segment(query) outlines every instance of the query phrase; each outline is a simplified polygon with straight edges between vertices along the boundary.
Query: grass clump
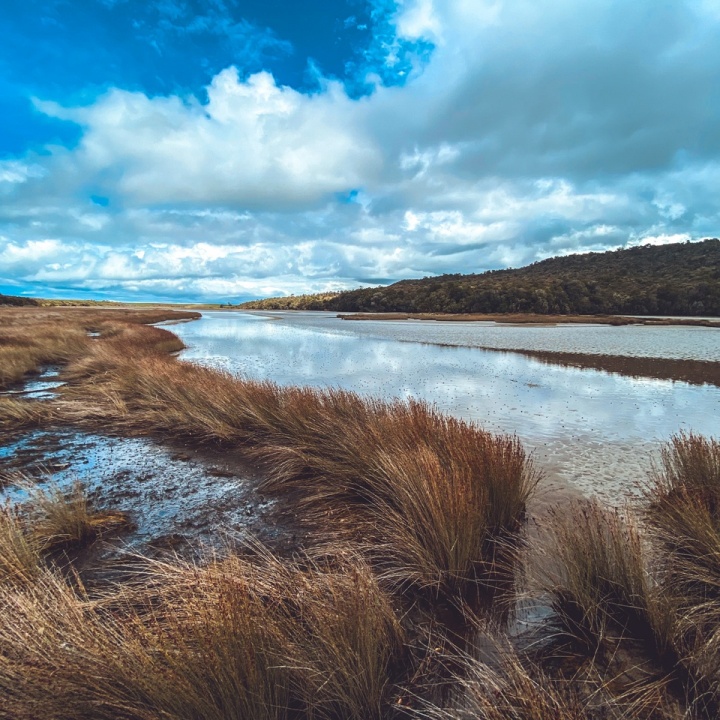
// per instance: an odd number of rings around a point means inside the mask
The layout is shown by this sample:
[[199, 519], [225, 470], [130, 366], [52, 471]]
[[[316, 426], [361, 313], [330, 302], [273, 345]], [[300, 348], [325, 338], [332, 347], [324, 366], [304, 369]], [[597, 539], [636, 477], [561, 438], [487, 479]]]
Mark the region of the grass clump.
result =
[[[586, 720], [592, 715], [587, 711], [588, 700], [582, 700], [569, 684], [550, 677], [534, 664], [523, 661], [507, 642], [496, 638], [490, 638], [489, 642], [494, 648], [492, 663], [468, 657], [462, 660], [461, 670], [453, 676], [453, 693], [443, 704], [421, 703], [421, 709], [414, 712], [410, 716], [432, 720]], [[604, 707], [604, 718], [621, 717], [611, 711], [611, 707]]]
[[100, 350], [106, 372], [98, 382], [81, 384], [64, 392], [62, 415], [77, 422], [100, 423], [129, 432], [160, 433], [198, 444], [213, 444], [240, 448], [267, 471], [261, 490], [280, 496], [293, 496], [292, 506], [298, 519], [328, 541], [365, 539], [367, 548], [391, 585], [423, 587], [450, 594], [470, 592], [499, 560], [498, 546], [506, 546], [522, 527], [527, 500], [538, 479], [517, 438], [492, 436], [471, 424], [440, 414], [424, 403], [368, 400], [346, 391], [280, 387], [271, 383], [241, 380], [227, 374], [154, 355], [124, 361], [125, 356]]
[[18, 400], [13, 398], [0, 396], [0, 431], [8, 432], [40, 426], [46, 422], [51, 416], [51, 412], [45, 404], [36, 401]]
[[547, 557], [543, 581], [545, 589], [550, 596], [556, 620], [562, 632], [592, 655], [607, 653], [615, 649], [618, 641], [625, 639], [640, 640], [656, 651], [667, 650], [671, 622], [667, 615], [668, 609], [657, 593], [655, 584], [650, 575], [640, 533], [636, 524], [616, 510], [607, 509], [593, 501], [574, 504], [572, 508], [554, 514], [548, 529]]
[[53, 485], [44, 490], [28, 485], [29, 499], [21, 508], [8, 504], [0, 509], [0, 583], [23, 586], [35, 582], [46, 569], [44, 559], [59, 550], [82, 547], [92, 542], [103, 534], [125, 528], [130, 524], [125, 513], [91, 511], [83, 487], [76, 482], [69, 491]]
[[653, 482], [647, 494], [646, 519], [662, 552], [662, 559], [659, 563], [661, 582], [677, 607], [677, 643], [695, 704], [705, 708], [705, 712], [711, 714], [720, 710], [720, 569], [720, 442], [690, 433], [676, 435], [663, 449], [660, 466], [655, 472]]
[[26, 525], [12, 506], [0, 507], [0, 586], [11, 584], [16, 585], [26, 585], [38, 578], [42, 568], [41, 556], [37, 546], [29, 536]]
[[154, 562], [148, 565], [145, 583], [94, 602], [77, 595], [51, 573], [26, 591], [2, 588], [2, 604], [8, 611], [0, 622], [0, 692], [4, 693], [6, 711], [14, 718], [42, 717], [57, 720], [84, 718], [171, 718], [272, 720], [314, 718], [322, 720], [381, 718], [387, 710], [397, 658], [404, 639], [389, 600], [382, 594], [368, 567], [350, 556], [323, 567], [303, 558], [302, 563], [282, 563], [267, 552], [251, 561], [237, 556], [211, 562], [205, 567]]
[[44, 489], [36, 487], [30, 488], [28, 505], [32, 542], [44, 553], [64, 548], [85, 546], [104, 534], [128, 527], [130, 522], [124, 513], [113, 511], [95, 511], [91, 509], [84, 489], [81, 483], [75, 482], [70, 489], [64, 489], [54, 483]]

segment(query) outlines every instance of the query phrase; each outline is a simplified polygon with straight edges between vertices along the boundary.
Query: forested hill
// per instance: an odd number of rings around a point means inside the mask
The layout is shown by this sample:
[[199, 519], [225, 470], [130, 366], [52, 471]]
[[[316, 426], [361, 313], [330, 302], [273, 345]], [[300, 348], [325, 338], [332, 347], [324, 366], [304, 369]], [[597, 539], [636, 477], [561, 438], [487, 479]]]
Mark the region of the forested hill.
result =
[[37, 300], [30, 298], [19, 297], [0, 294], [0, 305], [27, 306], [37, 306], [40, 304]]
[[319, 309], [343, 311], [389, 312], [504, 313], [508, 312], [576, 314], [707, 315], [720, 316], [720, 239], [709, 239], [701, 242], [639, 247], [601, 253], [578, 254], [544, 260], [520, 269], [502, 270], [469, 275], [446, 275], [415, 280], [404, 280], [388, 286], [342, 292], [332, 297], [310, 296], [272, 299], [242, 304], [243, 309]]

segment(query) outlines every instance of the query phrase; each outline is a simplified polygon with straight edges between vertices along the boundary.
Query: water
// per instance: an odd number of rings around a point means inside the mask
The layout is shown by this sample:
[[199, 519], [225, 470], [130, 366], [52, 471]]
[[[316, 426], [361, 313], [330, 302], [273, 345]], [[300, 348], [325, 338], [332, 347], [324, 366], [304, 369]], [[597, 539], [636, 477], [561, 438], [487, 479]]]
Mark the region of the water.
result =
[[632, 378], [598, 371], [548, 365], [514, 353], [500, 353], [478, 349], [481, 345], [535, 349], [713, 359], [720, 357], [720, 331], [711, 329], [584, 326], [533, 327], [495, 326], [461, 323], [341, 321], [329, 313], [208, 313], [199, 321], [173, 326], [172, 330], [190, 347], [181, 357], [250, 378], [269, 379], [281, 384], [342, 387], [369, 396], [425, 399], [447, 413], [476, 422], [492, 432], [517, 433], [548, 475], [612, 503], [634, 493], [646, 478], [652, 460], [662, 443], [681, 429], [713, 436], [720, 434], [720, 388], [668, 381]]
[[225, 463], [222, 458], [211, 453], [190, 455], [146, 438], [115, 438], [68, 428], [32, 431], [0, 443], [0, 503], [23, 503], [29, 499], [26, 483], [43, 485], [49, 480], [62, 489], [69, 489], [75, 481], [80, 481], [97, 507], [121, 510], [129, 514], [135, 527], [133, 532], [122, 536], [122, 544], [134, 549], [159, 538], [191, 538], [210, 544], [213, 540], [222, 542], [224, 534], [239, 536], [249, 532], [256, 535], [266, 531], [262, 515], [270, 503], [260, 503], [245, 472]]
[[56, 366], [48, 366], [41, 371], [37, 376], [30, 378], [14, 387], [4, 390], [0, 390], [0, 396], [6, 396], [10, 397], [14, 396], [25, 399], [43, 400], [52, 399], [55, 395], [55, 391], [65, 383], [59, 379], [59, 368]]
[[[625, 356], [716, 361], [720, 359], [720, 329], [686, 326], [659, 327], [630, 325], [617, 327], [594, 324], [520, 325], [504, 325], [491, 322], [441, 322], [410, 320], [402, 321], [348, 321], [338, 319], [335, 313], [298, 313], [291, 321], [296, 325], [321, 329], [331, 327], [337, 332], [349, 332], [366, 336], [416, 342], [497, 349], [551, 351], [575, 353], [621, 355]], [[268, 314], [287, 319], [287, 313]]]

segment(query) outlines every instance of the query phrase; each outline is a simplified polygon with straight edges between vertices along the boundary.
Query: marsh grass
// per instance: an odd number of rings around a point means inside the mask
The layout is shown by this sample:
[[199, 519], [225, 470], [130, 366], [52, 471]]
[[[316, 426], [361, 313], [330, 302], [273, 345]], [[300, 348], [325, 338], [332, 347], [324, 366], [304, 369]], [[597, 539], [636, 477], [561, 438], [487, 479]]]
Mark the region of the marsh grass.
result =
[[[65, 308], [42, 308], [1, 306], [0, 311], [0, 389], [21, 381], [28, 375], [40, 372], [44, 365], [62, 365], [87, 355], [94, 340], [88, 336], [89, 331], [110, 334], [123, 328], [158, 322], [175, 317], [179, 319], [200, 317], [198, 313], [160, 310]], [[173, 334], [167, 333], [165, 350], [181, 349], [183, 345]]]
[[36, 545], [29, 536], [26, 524], [11, 505], [0, 508], [0, 586], [9, 584], [16, 585], [27, 585], [39, 577], [42, 565], [40, 553]]
[[52, 483], [44, 488], [28, 484], [29, 498], [27, 503], [31, 542], [44, 554], [61, 549], [83, 547], [106, 533], [128, 528], [131, 524], [126, 514], [115, 511], [96, 511], [91, 509], [84, 487], [77, 480], [69, 490]]
[[662, 552], [659, 571], [662, 584], [677, 606], [677, 643], [693, 702], [707, 714], [720, 712], [720, 550], [720, 441], [684, 432], [674, 437], [663, 449], [660, 466], [656, 469], [646, 497], [646, 520]]
[[28, 490], [28, 501], [19, 507], [8, 504], [0, 509], [0, 584], [27, 585], [37, 580], [46, 568], [45, 559], [60, 550], [80, 549], [107, 533], [127, 528], [129, 524], [128, 516], [123, 513], [110, 511], [94, 511], [90, 508], [83, 486], [76, 482], [69, 491], [53, 484], [44, 490], [36, 487], [28, 479], [14, 478], [15, 484], [23, 486]]
[[320, 566], [305, 558], [301, 564], [278, 561], [267, 553], [251, 562], [236, 555], [201, 567], [177, 563], [149, 563], [147, 583], [92, 601], [68, 588], [57, 575], [48, 573], [28, 589], [0, 588], [2, 606], [7, 610], [0, 621], [0, 693], [4, 693], [6, 711], [14, 718], [151, 718], [244, 719], [315, 718], [331, 720], [385, 717], [405, 637], [388, 599], [383, 595], [369, 568], [351, 554], [337, 560], [333, 566]]
[[44, 425], [51, 417], [51, 410], [43, 403], [35, 401], [18, 399], [0, 396], [0, 431], [7, 432]]
[[245, 380], [152, 353], [126, 361], [128, 353], [110, 352], [101, 345], [90, 358], [70, 367], [68, 372], [82, 374], [93, 366], [92, 381], [66, 389], [59, 404], [61, 415], [75, 422], [101, 424], [130, 433], [161, 433], [190, 443], [240, 448], [266, 471], [260, 490], [279, 496], [291, 497], [295, 518], [330, 540], [361, 540], [389, 585], [434, 588], [441, 593], [468, 593], [500, 560], [499, 546], [506, 547], [524, 523], [526, 502], [538, 478], [516, 437], [490, 435], [473, 425], [442, 415], [424, 403], [365, 399], [346, 391], [303, 388], [282, 388], [271, 383]]
[[547, 531], [547, 556], [543, 579], [544, 589], [550, 596], [557, 624], [562, 633], [591, 655], [606, 656], [616, 650], [618, 642], [630, 640], [639, 641], [656, 657], [671, 653], [673, 627], [672, 606], [660, 593], [648, 569], [648, 561], [639, 528], [628, 514], [602, 507], [595, 501], [579, 503], [553, 515]]
[[[133, 563], [137, 581], [88, 598], [80, 582], [70, 585], [44, 558], [90, 540], [124, 521], [119, 514], [93, 514], [78, 487], [67, 493], [52, 487], [34, 498], [34, 511], [23, 518], [10, 509], [0, 519], [0, 690], [12, 719], [49, 718], [332, 720], [414, 716], [404, 700], [420, 689], [418, 717], [537, 720], [705, 718], [717, 717], [720, 679], [720, 449], [717, 441], [681, 434], [668, 444], [647, 495], [642, 523], [592, 502], [564, 507], [548, 523], [541, 581], [554, 609], [554, 624], [545, 629], [570, 641], [574, 675], [538, 666], [499, 640], [491, 663], [466, 658], [469, 640], [457, 620], [492, 622], [479, 612], [479, 597], [489, 595], [506, 608], [512, 605], [517, 565], [523, 553], [526, 506], [538, 477], [516, 437], [492, 435], [419, 402], [377, 401], [338, 390], [285, 388], [183, 363], [169, 355], [183, 346], [168, 330], [138, 324], [156, 316], [79, 311], [62, 317], [85, 335], [76, 348], [58, 353], [67, 382], [53, 402], [19, 404], [2, 397], [9, 427], [51, 420], [127, 434], [158, 435], [190, 445], [238, 449], [264, 471], [259, 490], [282, 499], [289, 528], [304, 530], [300, 555], [280, 558], [258, 544], [194, 565], [180, 560]], [[432, 682], [460, 689], [434, 706]], [[450, 656], [443, 671], [434, 657], [445, 650]], [[679, 677], [685, 695], [672, 704]]]
[[[462, 668], [453, 678], [453, 694], [441, 704], [420, 703], [420, 708], [411, 714], [412, 717], [440, 720], [586, 720], [590, 717], [587, 700], [580, 697], [570, 684], [550, 677], [537, 666], [521, 658], [506, 641], [498, 637], [491, 637], [485, 642], [494, 648], [492, 663], [465, 656], [462, 660]], [[606, 718], [619, 717], [606, 706], [604, 710]]]

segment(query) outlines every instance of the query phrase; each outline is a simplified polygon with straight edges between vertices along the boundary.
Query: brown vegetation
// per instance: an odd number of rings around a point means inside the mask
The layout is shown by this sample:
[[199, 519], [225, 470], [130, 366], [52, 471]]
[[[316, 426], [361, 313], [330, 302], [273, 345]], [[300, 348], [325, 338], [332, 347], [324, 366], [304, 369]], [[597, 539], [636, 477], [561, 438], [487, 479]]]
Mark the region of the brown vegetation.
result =
[[[178, 362], [159, 353], [148, 328], [134, 328], [133, 342], [120, 352], [116, 344], [128, 341], [123, 336], [98, 343], [92, 354], [68, 367], [68, 377], [92, 379], [66, 388], [56, 408], [64, 419], [136, 433], [159, 433], [193, 443], [238, 447], [266, 469], [263, 491], [284, 496], [292, 492], [297, 520], [325, 534], [327, 540], [364, 538], [366, 549], [390, 583], [449, 591], [469, 592], [499, 558], [498, 545], [506, 546], [522, 527], [527, 499], [537, 477], [516, 438], [495, 437], [470, 424], [441, 415], [422, 403], [368, 401], [346, 391], [282, 388], [271, 383], [241, 380], [220, 372]], [[148, 343], [135, 343], [138, 336]]]
[[29, 488], [28, 511], [31, 516], [31, 529], [30, 539], [41, 553], [49, 553], [57, 549], [83, 546], [93, 541], [104, 534], [128, 527], [130, 522], [124, 513], [117, 512], [95, 511], [90, 508], [85, 491], [80, 483], [76, 482], [69, 491], [52, 484], [45, 488], [33, 486]]
[[153, 581], [94, 600], [77, 594], [57, 575], [46, 570], [29, 586], [0, 585], [0, 600], [5, 611], [0, 626], [0, 685], [6, 717], [62, 719], [93, 718], [248, 718], [302, 718], [363, 720], [382, 717], [402, 664], [404, 633], [390, 603], [381, 592], [368, 567], [351, 554], [337, 556], [332, 563], [282, 562], [265, 551], [249, 560], [236, 555], [201, 566], [155, 563], [146, 567]]
[[616, 510], [608, 510], [593, 501], [575, 504], [554, 515], [549, 527], [544, 585], [551, 598], [557, 625], [567, 637], [593, 655], [616, 652], [618, 643], [630, 640], [646, 643], [657, 656], [661, 656], [667, 646], [668, 623], [665, 604], [656, 592], [656, 587], [648, 572], [648, 564], [640, 532], [632, 519]]
[[676, 436], [664, 449], [661, 467], [656, 471], [653, 485], [648, 492], [646, 518], [662, 551], [659, 569], [663, 583], [678, 609], [677, 642], [683, 662], [701, 706], [709, 706], [717, 712], [720, 706], [720, 441], [689, 433]]
[[[154, 323], [169, 319], [191, 319], [199, 317], [199, 313], [187, 312], [181, 313], [164, 310], [104, 309], [71, 308], [59, 309], [2, 306], [0, 310], [0, 389], [21, 380], [27, 375], [38, 372], [44, 365], [62, 365], [86, 355], [93, 340], [87, 333], [116, 334], [129, 325]], [[175, 337], [175, 349], [182, 349], [182, 343]]]
[[638, 377], [645, 377], [686, 382], [692, 384], [708, 384], [720, 386], [720, 362], [696, 360], [621, 356], [519, 349], [502, 349], [485, 347], [485, 350], [497, 352], [510, 352], [539, 360], [544, 363], [592, 369]]

